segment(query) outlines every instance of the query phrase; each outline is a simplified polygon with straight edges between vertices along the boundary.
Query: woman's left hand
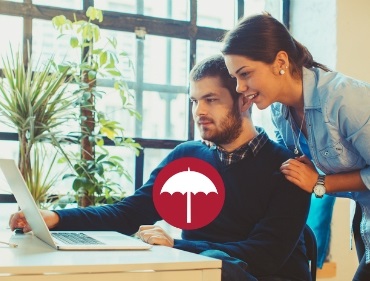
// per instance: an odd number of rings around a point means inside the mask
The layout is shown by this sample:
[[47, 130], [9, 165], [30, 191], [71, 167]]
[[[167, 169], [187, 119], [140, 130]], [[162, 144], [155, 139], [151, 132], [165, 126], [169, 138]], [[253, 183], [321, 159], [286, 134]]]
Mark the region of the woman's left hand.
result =
[[304, 156], [297, 157], [293, 159], [290, 159], [282, 163], [280, 170], [285, 176], [287, 180], [288, 180], [302, 189], [310, 193], [312, 193], [313, 188], [317, 181], [319, 175], [314, 165], [307, 156], [303, 155]]

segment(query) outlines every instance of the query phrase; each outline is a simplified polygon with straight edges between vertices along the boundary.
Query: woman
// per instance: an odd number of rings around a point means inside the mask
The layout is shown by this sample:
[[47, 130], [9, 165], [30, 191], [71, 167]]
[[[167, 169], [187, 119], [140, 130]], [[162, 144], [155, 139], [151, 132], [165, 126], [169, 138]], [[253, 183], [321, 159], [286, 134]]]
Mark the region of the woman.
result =
[[358, 252], [360, 264], [353, 280], [370, 280], [370, 192], [361, 192], [370, 190], [370, 85], [331, 71], [323, 65], [314, 61], [309, 51], [292, 37], [284, 25], [269, 15], [264, 14], [242, 19], [236, 27], [227, 33], [224, 39], [222, 52], [230, 74], [237, 79], [237, 91], [252, 100], [259, 109], [264, 109], [271, 105], [273, 122], [277, 129], [278, 140], [294, 151], [298, 156], [283, 163], [280, 169], [287, 179], [308, 192], [313, 193], [320, 199], [326, 193], [354, 199], [362, 209], [361, 233], [365, 249]]

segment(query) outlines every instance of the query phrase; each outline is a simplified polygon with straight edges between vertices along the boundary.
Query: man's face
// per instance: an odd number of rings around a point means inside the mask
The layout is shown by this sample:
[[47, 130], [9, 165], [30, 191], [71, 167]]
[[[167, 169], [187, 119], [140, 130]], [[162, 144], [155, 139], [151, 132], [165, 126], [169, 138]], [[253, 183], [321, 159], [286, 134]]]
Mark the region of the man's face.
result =
[[198, 81], [191, 81], [190, 86], [190, 98], [192, 102], [192, 108], [193, 118], [199, 129], [201, 137], [206, 140], [213, 142], [221, 146], [232, 142], [240, 135], [242, 127], [242, 119], [240, 111], [237, 105], [235, 107], [231, 95], [227, 89], [223, 87], [219, 78], [217, 77], [206, 77]]

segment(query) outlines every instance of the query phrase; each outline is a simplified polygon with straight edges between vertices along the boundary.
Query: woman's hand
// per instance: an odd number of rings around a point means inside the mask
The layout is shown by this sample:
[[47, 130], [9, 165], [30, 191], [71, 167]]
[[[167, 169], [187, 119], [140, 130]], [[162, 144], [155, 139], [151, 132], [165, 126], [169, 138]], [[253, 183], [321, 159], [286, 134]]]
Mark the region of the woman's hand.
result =
[[169, 247], [173, 247], [174, 245], [174, 239], [167, 234], [161, 227], [154, 225], [141, 225], [139, 229], [137, 236], [143, 241], [149, 244], [154, 245], [161, 245]]
[[285, 176], [287, 180], [288, 180], [302, 189], [310, 193], [312, 193], [313, 188], [317, 181], [319, 175], [313, 163], [309, 160], [307, 156], [303, 155], [304, 156], [297, 157], [293, 159], [290, 159], [281, 164], [280, 170]]

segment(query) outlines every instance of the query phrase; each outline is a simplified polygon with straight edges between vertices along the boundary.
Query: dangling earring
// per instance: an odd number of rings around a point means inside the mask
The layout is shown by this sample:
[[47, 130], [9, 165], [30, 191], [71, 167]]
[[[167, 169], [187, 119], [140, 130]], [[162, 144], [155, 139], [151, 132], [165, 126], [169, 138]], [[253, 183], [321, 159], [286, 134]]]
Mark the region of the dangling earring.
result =
[[280, 68], [279, 73], [280, 75], [284, 75], [285, 74], [285, 70], [281, 69]]

